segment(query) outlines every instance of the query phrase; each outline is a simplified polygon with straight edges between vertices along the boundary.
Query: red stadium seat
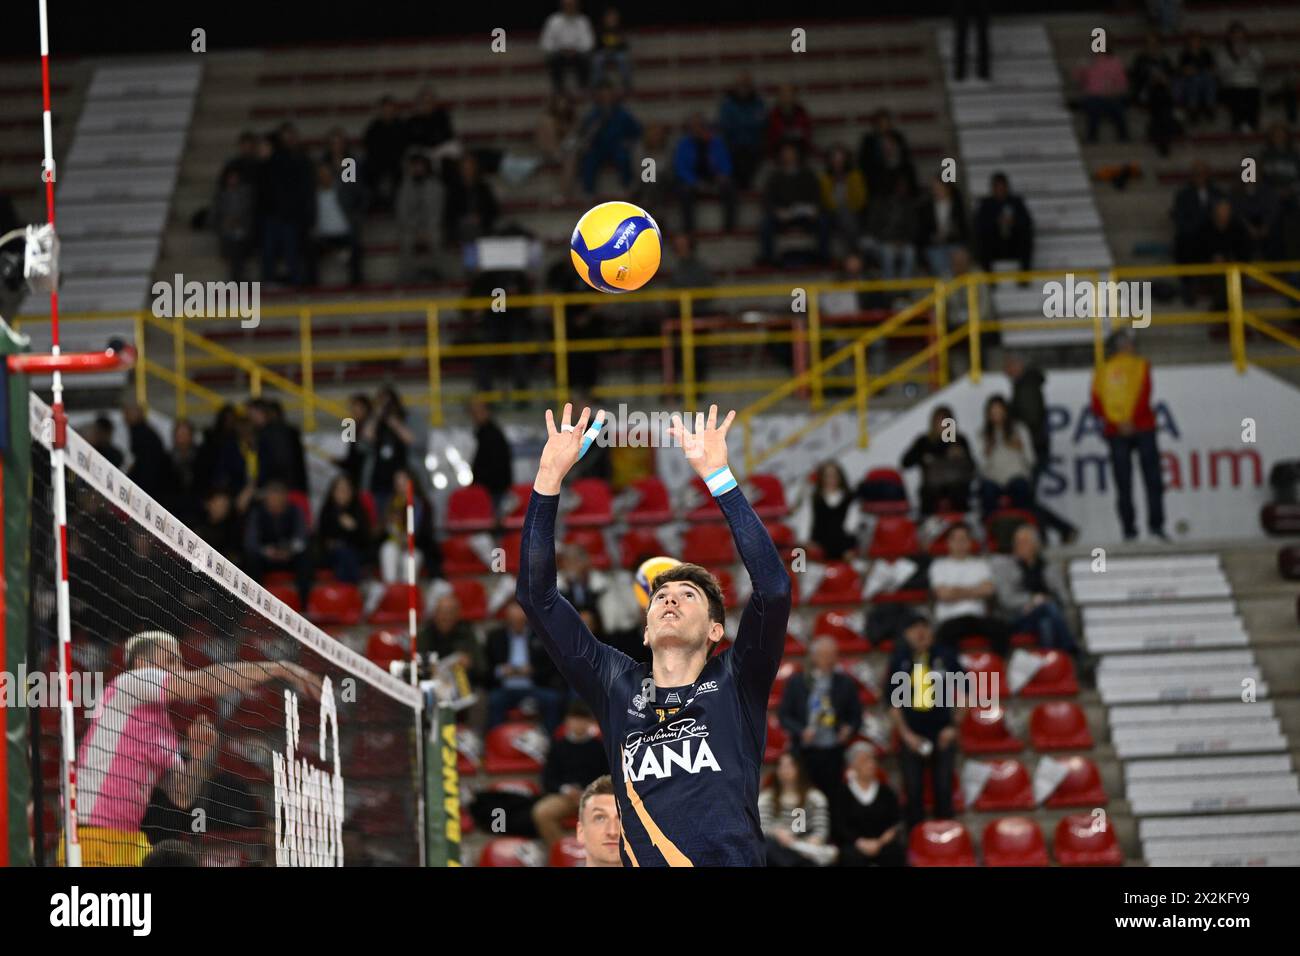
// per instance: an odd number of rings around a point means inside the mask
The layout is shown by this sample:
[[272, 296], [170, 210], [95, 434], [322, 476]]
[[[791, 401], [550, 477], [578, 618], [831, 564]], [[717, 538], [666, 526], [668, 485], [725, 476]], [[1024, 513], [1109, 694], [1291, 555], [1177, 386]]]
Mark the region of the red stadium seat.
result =
[[1032, 809], [1035, 805], [1031, 778], [1019, 760], [1003, 759], [990, 762], [992, 773], [975, 803], [975, 809], [982, 812], [1024, 809]]
[[909, 841], [908, 856], [910, 865], [920, 867], [944, 867], [963, 866], [972, 867], [977, 865], [970, 834], [962, 824], [953, 820], [923, 821], [912, 829]]
[[653, 475], [635, 480], [632, 485], [638, 496], [638, 500], [624, 516], [624, 520], [631, 525], [658, 525], [671, 521], [675, 518], [675, 512], [671, 505], [667, 489], [662, 480]]
[[565, 835], [551, 847], [548, 865], [552, 867], [566, 868], [584, 867], [586, 862], [585, 849], [582, 843], [574, 836]]
[[788, 742], [787, 735], [774, 714], [768, 714], [767, 743], [764, 755], [764, 763], [775, 762], [787, 748]]
[[520, 557], [522, 534], [518, 531], [510, 531], [501, 536], [499, 546], [504, 550], [505, 570], [511, 574], [517, 574], [520, 566]]
[[512, 484], [503, 503], [504, 514], [502, 520], [503, 526], [508, 529], [518, 529], [522, 527], [532, 491], [532, 482]]
[[1067, 815], [1058, 822], [1055, 833], [1054, 854], [1057, 862], [1063, 866], [1122, 866], [1124, 861], [1123, 852], [1106, 815], [1089, 813]]
[[377, 503], [372, 492], [368, 489], [363, 489], [357, 492], [358, 500], [366, 514], [371, 526], [372, 531], [380, 527], [380, 517], [378, 512]]
[[298, 490], [289, 490], [286, 497], [290, 504], [297, 508], [302, 515], [305, 528], [309, 534], [313, 527], [313, 516], [311, 510], [310, 500], [307, 494]]
[[1094, 743], [1083, 708], [1073, 701], [1053, 701], [1042, 703], [1035, 707], [1030, 718], [1030, 738], [1034, 748], [1039, 751], [1091, 749]]
[[734, 564], [737, 559], [733, 538], [729, 526], [712, 524], [710, 525], [695, 525], [686, 528], [682, 541], [682, 559], [690, 562], [707, 566], [728, 565]]
[[601, 530], [587, 527], [570, 529], [564, 536], [563, 540], [564, 544], [573, 544], [578, 545], [585, 549], [590, 559], [593, 568], [601, 570], [608, 570], [612, 568], [613, 564], [606, 546], [604, 534]]
[[1068, 774], [1056, 790], [1046, 801], [1046, 806], [1054, 808], [1069, 807], [1081, 807], [1094, 808], [1109, 803], [1097, 765], [1087, 757], [1076, 755], [1061, 759], [1067, 764]]
[[578, 505], [563, 516], [567, 527], [603, 527], [609, 525], [613, 519], [612, 495], [608, 482], [600, 478], [586, 478], [574, 481], [569, 490], [579, 498]]
[[470, 485], [454, 490], [449, 496], [447, 508], [447, 530], [453, 533], [487, 531], [492, 530], [496, 523], [492, 501], [487, 489], [479, 485]]
[[825, 574], [815, 593], [808, 597], [807, 603], [814, 604], [859, 605], [861, 601], [862, 583], [855, 569], [847, 562], [840, 561], [827, 564], [825, 568]]
[[541, 855], [535, 842], [521, 837], [495, 837], [487, 841], [481, 850], [477, 866], [482, 867], [534, 867], [542, 865]]
[[738, 606], [739, 602], [734, 583], [732, 574], [724, 569], [710, 569], [718, 581], [723, 593], [724, 608], [733, 609]]
[[620, 563], [623, 568], [634, 571], [638, 568], [642, 560], [661, 555], [665, 552], [656, 532], [647, 528], [631, 528], [624, 533], [620, 542]]
[[985, 532], [991, 553], [1009, 553], [1011, 541], [1015, 531], [1021, 524], [1028, 523], [1036, 527], [1038, 523], [1036, 516], [1031, 512], [1025, 510], [1012, 508], [1002, 508], [993, 512], [985, 521]]
[[862, 481], [886, 483], [897, 485], [903, 495], [899, 500], [882, 500], [864, 501], [861, 505], [862, 510], [868, 513], [876, 515], [907, 515], [911, 508], [906, 498], [905, 485], [902, 476], [897, 470], [890, 468], [876, 468], [868, 471]]
[[797, 661], [785, 659], [780, 664], [769, 695], [769, 710], [774, 712], [779, 703], [784, 691], [785, 686], [789, 679], [801, 672], [801, 664]]
[[1020, 752], [1024, 748], [1024, 743], [1012, 735], [1006, 726], [1005, 711], [996, 706], [989, 709], [967, 708], [960, 729], [961, 747], [964, 752], [975, 754]]
[[443, 562], [443, 571], [448, 577], [489, 574], [491, 570], [471, 547], [469, 535], [457, 535], [446, 538], [440, 543]]
[[992, 867], [1023, 866], [1049, 866], [1049, 861], [1046, 844], [1037, 822], [1028, 817], [1017, 816], [998, 819], [989, 823], [983, 834], [983, 852], [985, 865]]
[[1046, 660], [1034, 676], [1018, 693], [1023, 697], [1076, 696], [1079, 690], [1073, 660], [1065, 653], [1054, 650], [1036, 652]]
[[832, 610], [821, 613], [814, 623], [813, 637], [829, 636], [835, 640], [841, 653], [850, 654], [866, 653], [871, 650], [870, 644], [853, 625], [854, 619], [852, 614], [841, 611]]
[[916, 526], [906, 515], [880, 515], [868, 552], [868, 557], [891, 559], [913, 555], [920, 551]]
[[296, 612], [301, 612], [301, 601], [296, 587], [290, 584], [273, 584], [265, 587], [270, 594], [284, 603]]
[[472, 578], [460, 578], [450, 581], [453, 591], [460, 602], [462, 616], [466, 621], [475, 622], [484, 620], [488, 617], [487, 596], [484, 586], [479, 580]]
[[765, 521], [764, 525], [778, 550], [784, 554], [798, 544], [794, 532], [788, 525], [778, 521]]
[[967, 672], [976, 676], [978, 681], [980, 675], [987, 675], [982, 679], [990, 697], [995, 698], [1006, 692], [1008, 687], [1005, 663], [999, 655], [993, 652], [981, 650], [962, 654], [959, 662]]
[[757, 499], [751, 506], [760, 519], [777, 519], [785, 517], [789, 512], [783, 485], [779, 477], [773, 474], [762, 473], [749, 475], [748, 482], [753, 486]]
[[[410, 599], [410, 585], [400, 582], [386, 584], [382, 598], [367, 620], [371, 625], [382, 626], [406, 625], [408, 621], [408, 614]], [[419, 606], [419, 596], [417, 595], [417, 610]]]
[[[488, 732], [485, 739], [483, 766], [488, 774], [536, 773], [541, 771], [543, 755], [538, 748], [545, 747], [546, 737], [533, 723], [508, 722], [499, 725]], [[529, 753], [535, 749], [538, 753]]]
[[691, 508], [685, 516], [685, 520], [688, 525], [700, 523], [710, 523], [725, 522], [725, 518], [718, 504], [714, 502], [705, 482], [696, 475], [692, 480], [690, 486], [694, 493], [695, 497], [700, 503]]

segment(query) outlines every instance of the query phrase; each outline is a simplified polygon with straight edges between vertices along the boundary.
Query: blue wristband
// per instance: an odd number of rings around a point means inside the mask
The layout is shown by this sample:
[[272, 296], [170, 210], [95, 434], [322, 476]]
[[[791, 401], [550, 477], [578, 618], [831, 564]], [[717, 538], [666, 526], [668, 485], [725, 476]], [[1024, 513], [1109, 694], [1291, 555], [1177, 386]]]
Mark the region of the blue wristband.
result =
[[[592, 423], [584, 433], [578, 459], [580, 460], [588, 451], [595, 439], [602, 429], [605, 421], [601, 419]], [[561, 431], [572, 431], [574, 426], [563, 426]]]
[[712, 496], [717, 497], [737, 487], [737, 482], [729, 467], [723, 466], [704, 480]]

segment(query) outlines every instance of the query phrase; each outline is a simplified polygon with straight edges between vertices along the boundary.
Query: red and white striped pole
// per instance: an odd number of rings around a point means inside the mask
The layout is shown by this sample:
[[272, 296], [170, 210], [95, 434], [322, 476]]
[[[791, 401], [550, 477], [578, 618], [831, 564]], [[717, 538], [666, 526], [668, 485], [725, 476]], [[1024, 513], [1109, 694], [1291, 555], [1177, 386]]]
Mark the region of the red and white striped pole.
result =
[[[408, 623], [410, 647], [410, 678], [412, 686], [418, 686], [418, 591], [416, 567], [415, 542], [414, 475], [408, 475], [406, 490], [407, 567], [408, 597]], [[416, 742], [418, 775], [417, 796], [417, 807], [419, 862], [424, 867], [426, 859], [424, 776], [424, 718], [421, 712], [416, 713]]]
[[[81, 861], [77, 814], [75, 725], [70, 690], [70, 677], [72, 669], [67, 541], [67, 508], [65, 482], [66, 417], [63, 402], [62, 374], [56, 367], [52, 375], [52, 396], [53, 438], [51, 456], [56, 565], [57, 631], [60, 651], [59, 659], [61, 738], [61, 781], [66, 865], [80, 867]], [[38, 0], [43, 97], [44, 166], [43, 172], [46, 194], [47, 220], [53, 230], [55, 224], [54, 188], [56, 173], [53, 152], [47, 4], [46, 0]], [[57, 361], [60, 354], [60, 343], [57, 282], [52, 282], [50, 291], [52, 354]]]

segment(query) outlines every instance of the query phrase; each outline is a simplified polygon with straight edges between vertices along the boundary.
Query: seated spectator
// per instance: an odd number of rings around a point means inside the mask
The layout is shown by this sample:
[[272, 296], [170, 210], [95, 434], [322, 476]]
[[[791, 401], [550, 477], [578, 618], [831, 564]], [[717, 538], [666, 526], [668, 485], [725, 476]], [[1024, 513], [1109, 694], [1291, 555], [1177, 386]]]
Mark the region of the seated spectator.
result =
[[1261, 74], [1264, 64], [1263, 56], [1258, 48], [1249, 44], [1244, 24], [1235, 20], [1229, 26], [1219, 73], [1220, 82], [1219, 97], [1228, 110], [1230, 128], [1241, 133], [1249, 133], [1258, 131], [1261, 101]]
[[460, 147], [456, 141], [450, 113], [446, 107], [437, 100], [434, 90], [429, 87], [422, 87], [417, 94], [413, 108], [405, 123], [405, 135], [407, 147], [414, 147], [425, 151], [435, 163], [455, 155]]
[[579, 814], [581, 798], [588, 784], [608, 771], [608, 761], [599, 733], [599, 727], [589, 707], [576, 698], [570, 705], [564, 719], [564, 734], [551, 742], [542, 775], [543, 795], [532, 806], [531, 815], [537, 834], [549, 847], [570, 832], [567, 825], [569, 819]]
[[1087, 118], [1087, 143], [1096, 143], [1101, 118], [1106, 118], [1114, 125], [1119, 141], [1128, 141], [1126, 114], [1129, 91], [1128, 78], [1122, 62], [1116, 54], [1108, 51], [1092, 52], [1075, 73], [1075, 79], [1080, 89], [1082, 106]]
[[409, 470], [403, 465], [393, 473], [391, 490], [380, 513], [384, 519], [383, 536], [378, 550], [380, 581], [385, 584], [407, 581], [405, 562], [408, 550], [406, 506], [408, 489], [412, 497], [414, 512], [414, 537], [417, 576], [424, 572], [433, 577], [441, 577], [441, 554], [435, 537], [432, 506], [417, 483], [413, 481]]
[[306, 462], [300, 430], [286, 421], [280, 401], [269, 399], [252, 399], [247, 403], [248, 419], [253, 428], [253, 438], [257, 459], [257, 486], [262, 487], [273, 481], [281, 481], [291, 490], [306, 492]]
[[1290, 130], [1284, 123], [1275, 123], [1270, 127], [1266, 146], [1259, 160], [1258, 169], [1260, 182], [1270, 187], [1283, 199], [1295, 196], [1300, 188], [1300, 155], [1293, 146]]
[[[385, 386], [379, 390], [374, 403], [374, 412], [362, 422], [358, 421], [358, 437], [371, 448], [372, 460], [368, 472], [368, 489], [372, 492], [379, 512], [384, 512], [394, 491], [396, 472], [407, 468], [412, 448], [416, 442], [416, 435], [407, 419], [406, 410], [399, 394], [392, 386]], [[402, 497], [406, 494], [403, 486]]]
[[1157, 150], [1161, 156], [1169, 156], [1172, 142], [1182, 134], [1182, 127], [1176, 115], [1176, 106], [1168, 74], [1157, 71], [1152, 73], [1148, 81], [1145, 94], [1148, 117], [1146, 136], [1148, 140]]
[[888, 109], [880, 108], [872, 115], [869, 130], [864, 134], [859, 146], [858, 164], [864, 175], [868, 196], [892, 194], [894, 190], [894, 181], [901, 176], [915, 184], [915, 172], [909, 144], [905, 136], [894, 126], [892, 113]]
[[726, 144], [731, 157], [736, 183], [741, 190], [748, 190], [751, 186], [756, 172], [762, 160], [767, 124], [767, 109], [754, 84], [752, 75], [746, 72], [739, 77], [736, 85], [725, 93], [719, 109], [718, 128]]
[[935, 819], [953, 819], [953, 777], [958, 746], [958, 732], [964, 708], [961, 701], [949, 699], [943, 691], [948, 675], [961, 673], [955, 650], [936, 642], [929, 619], [923, 611], [914, 608], [901, 622], [902, 640], [897, 643], [886, 672], [891, 686], [890, 713], [891, 722], [900, 739], [899, 760], [902, 769], [906, 802], [906, 822], [909, 828], [923, 820], [925, 809], [923, 783], [926, 766], [931, 768]]
[[456, 174], [447, 181], [443, 228], [449, 242], [463, 243], [493, 234], [500, 211], [500, 206], [492, 186], [482, 174], [477, 160], [471, 153], [461, 157]]
[[301, 607], [306, 608], [311, 587], [313, 570], [308, 544], [308, 532], [303, 514], [289, 499], [287, 486], [283, 481], [274, 480], [261, 487], [259, 498], [250, 508], [245, 526], [244, 551], [249, 575], [260, 582], [268, 572], [289, 571], [294, 574]]
[[1000, 395], [991, 395], [986, 401], [984, 411], [984, 423], [980, 434], [978, 467], [982, 513], [986, 518], [1000, 507], [1000, 500], [1003, 496], [1010, 498], [1010, 508], [1031, 509], [1033, 502], [1032, 484], [1035, 460], [1032, 438], [1027, 428], [1012, 417], [1006, 399]]
[[1178, 78], [1174, 85], [1175, 99], [1184, 111], [1189, 125], [1194, 125], [1202, 119], [1209, 120], [1213, 118], [1217, 100], [1218, 83], [1214, 54], [1205, 46], [1199, 31], [1189, 31], [1178, 64]]
[[[315, 212], [316, 171], [300, 142], [296, 126], [285, 122], [277, 131], [271, 153], [262, 167], [263, 177], [259, 182], [260, 231], [262, 238], [262, 264], [261, 281], [265, 283], [284, 281], [301, 287], [308, 278], [304, 246]], [[277, 271], [282, 263], [284, 272]]]
[[834, 793], [843, 775], [845, 747], [858, 733], [862, 723], [863, 714], [858, 685], [852, 677], [838, 669], [838, 647], [833, 637], [821, 637], [813, 641], [805, 668], [786, 682], [777, 717], [789, 737], [792, 751], [799, 757], [812, 784], [823, 793]]
[[898, 798], [889, 784], [881, 779], [874, 747], [864, 741], [857, 741], [847, 749], [848, 772], [832, 792], [831, 807], [833, 840], [839, 849], [838, 866], [902, 866], [905, 862], [902, 816]]
[[563, 683], [541, 639], [535, 635], [521, 606], [514, 600], [504, 607], [504, 624], [488, 633], [486, 645], [486, 679], [489, 696], [488, 729], [505, 721], [508, 711], [529, 699], [535, 701], [548, 736], [554, 734], [560, 723], [565, 696]]
[[1146, 35], [1143, 50], [1135, 56], [1128, 69], [1129, 91], [1132, 101], [1141, 105], [1148, 105], [1150, 85], [1156, 75], [1162, 75], [1168, 80], [1175, 76], [1175, 70], [1172, 60], [1164, 51], [1160, 34], [1154, 30], [1149, 30]]
[[[1203, 226], [1198, 243], [1206, 262], [1221, 263], [1250, 261], [1253, 257], [1251, 239], [1245, 224], [1235, 211], [1231, 200], [1225, 197], [1217, 200], [1212, 208], [1210, 218]], [[1226, 282], [1219, 276], [1209, 276], [1205, 286], [1210, 292], [1213, 309], [1217, 311], [1227, 310]]]
[[1240, 183], [1231, 197], [1233, 212], [1245, 229], [1252, 259], [1275, 259], [1273, 244], [1276, 223], [1279, 215], [1280, 205], [1278, 197], [1269, 186], [1255, 181]]
[[212, 204], [211, 222], [218, 239], [220, 255], [227, 264], [228, 281], [243, 282], [245, 263], [252, 253], [256, 234], [256, 194], [253, 184], [245, 179], [233, 168], [227, 172]]
[[838, 242], [844, 254], [857, 251], [862, 228], [862, 221], [867, 202], [865, 181], [860, 171], [852, 166], [850, 153], [846, 147], [840, 145], [832, 148], [827, 155], [826, 170], [819, 175], [821, 185], [823, 210], [828, 222], [830, 235]]
[[944, 181], [942, 177], [936, 176], [931, 181], [929, 191], [920, 198], [917, 219], [917, 244], [922, 250], [930, 273], [935, 277], [947, 279], [953, 276], [953, 256], [956, 249], [965, 247], [969, 242], [969, 224], [963, 195], [955, 184]]
[[[398, 282], [407, 283], [415, 281], [421, 276], [417, 256], [422, 247], [431, 260], [436, 255], [438, 245], [437, 236], [443, 218], [444, 204], [444, 189], [441, 182], [434, 176], [432, 166], [427, 156], [413, 151], [407, 157], [405, 174], [397, 191], [395, 202], [398, 236]], [[429, 268], [427, 272], [437, 276], [436, 270]]]
[[192, 527], [202, 512], [202, 499], [207, 477], [199, 473], [199, 449], [195, 441], [194, 426], [188, 419], [178, 418], [173, 423], [171, 448], [168, 466], [172, 485], [164, 499], [174, 515], [185, 524]]
[[700, 195], [716, 193], [722, 202], [724, 214], [724, 230], [730, 232], [736, 229], [736, 190], [731, 177], [732, 171], [730, 156], [722, 138], [710, 128], [701, 114], [695, 113], [689, 119], [686, 133], [679, 142], [674, 155], [673, 174], [682, 209], [683, 230], [688, 233], [695, 232], [695, 204]]
[[345, 442], [347, 450], [343, 456], [331, 460], [352, 482], [357, 491], [367, 488], [366, 471], [371, 459], [373, 450], [365, 436], [365, 426], [373, 412], [373, 404], [368, 396], [363, 393], [354, 393], [349, 400], [349, 408], [352, 425], [352, 439]]
[[978, 258], [984, 271], [993, 271], [994, 261], [1001, 259], [1017, 259], [1021, 272], [1032, 269], [1034, 233], [1034, 222], [1022, 198], [1011, 192], [1007, 175], [997, 171], [990, 179], [990, 195], [981, 200], [975, 218], [975, 241]]
[[929, 430], [917, 437], [901, 459], [902, 468], [917, 467], [921, 468], [920, 511], [923, 516], [933, 514], [939, 510], [963, 512], [967, 510], [971, 483], [975, 472], [970, 446], [964, 435], [957, 431], [953, 410], [948, 405], [937, 405], [932, 412]]
[[630, 146], [641, 136], [642, 128], [640, 124], [619, 100], [612, 87], [604, 86], [597, 91], [596, 102], [583, 121], [579, 135], [580, 139], [587, 144], [581, 159], [580, 176], [584, 192], [589, 197], [594, 196], [598, 173], [606, 166], [612, 166], [617, 173], [622, 187], [627, 191], [632, 181]]
[[400, 113], [398, 105], [392, 96], [385, 95], [381, 100], [379, 114], [367, 126], [363, 136], [365, 151], [365, 178], [371, 189], [376, 207], [385, 210], [392, 209], [403, 173], [403, 158], [410, 143], [407, 123]]
[[320, 259], [332, 250], [346, 250], [348, 258], [349, 285], [356, 286], [362, 284], [362, 252], [361, 227], [364, 214], [364, 197], [356, 183], [346, 184], [340, 183], [337, 171], [327, 164], [320, 164], [317, 168], [314, 221], [311, 232], [311, 243], [308, 253], [308, 284], [319, 285]]
[[624, 92], [630, 92], [632, 74], [628, 40], [621, 22], [621, 14], [617, 7], [608, 6], [602, 15], [601, 28], [596, 39], [595, 50], [591, 57], [591, 85], [597, 89], [605, 83], [610, 72], [616, 70], [619, 74]]
[[808, 112], [797, 99], [793, 84], [785, 83], [778, 88], [777, 100], [768, 116], [766, 132], [766, 149], [768, 156], [778, 157], [787, 143], [797, 146], [801, 160], [806, 160], [811, 146], [812, 134], [812, 124]]
[[125, 460], [125, 454], [114, 443], [114, 437], [115, 427], [112, 419], [106, 415], [99, 415], [95, 419], [87, 434], [88, 443], [111, 464], [120, 470]]
[[[673, 169], [676, 148], [669, 141], [668, 127], [660, 122], [646, 125], [637, 151], [643, 171], [634, 184], [633, 196], [638, 204], [648, 210], [662, 210], [678, 200]], [[644, 164], [647, 159], [653, 161], [654, 177], [648, 181], [644, 174]]]
[[881, 266], [883, 279], [910, 278], [915, 272], [916, 250], [916, 237], [918, 230], [918, 211], [910, 180], [903, 175], [893, 179], [889, 194], [873, 194], [866, 216], [866, 233], [862, 245], [871, 251]]
[[825, 461], [816, 470], [816, 480], [812, 490], [801, 498], [792, 520], [799, 541], [818, 545], [827, 561], [840, 561], [856, 547], [858, 528], [862, 517], [855, 497], [842, 468], [834, 461]]
[[244, 567], [243, 543], [244, 539], [241, 517], [235, 506], [234, 498], [226, 486], [218, 484], [210, 487], [203, 497], [201, 517], [191, 526], [197, 535], [220, 555], [237, 566]]
[[830, 843], [829, 803], [825, 795], [810, 782], [799, 759], [793, 753], [785, 752], [779, 757], [773, 776], [759, 794], [758, 806], [762, 831], [766, 839], [768, 867], [800, 867], [823, 866], [835, 863], [837, 848]]
[[994, 574], [999, 610], [1008, 620], [1012, 633], [1034, 633], [1040, 647], [1059, 650], [1077, 657], [1079, 650], [1064, 611], [1066, 586], [1058, 568], [1042, 558], [1040, 536], [1032, 524], [1026, 523], [1019, 526], [1014, 533], [1012, 554], [993, 556]]
[[338, 475], [331, 484], [319, 512], [316, 530], [316, 542], [320, 566], [329, 569], [339, 581], [355, 584], [361, 580], [361, 568], [369, 559], [373, 538], [368, 515], [357, 494], [353, 482], [345, 475]]
[[537, 131], [537, 145], [544, 161], [558, 166], [557, 179], [557, 188], [552, 195], [552, 202], [557, 205], [567, 202], [576, 174], [576, 165], [579, 146], [576, 105], [573, 97], [566, 94], [552, 94]]
[[611, 644], [617, 644], [635, 630], [635, 647], [640, 647], [643, 639], [644, 613], [636, 602], [629, 573], [618, 571], [603, 572], [592, 568], [590, 556], [584, 547], [577, 545], [565, 545], [559, 552], [557, 587], [560, 592], [580, 613], [591, 612], [599, 627], [592, 630]]
[[996, 652], [1005, 659], [1009, 654], [1010, 631], [1004, 621], [989, 614], [988, 601], [996, 594], [991, 565], [987, 558], [973, 554], [974, 541], [969, 526], [959, 522], [951, 526], [946, 535], [948, 555], [936, 558], [931, 562], [928, 573], [934, 600], [935, 639], [940, 645], [957, 649], [960, 639], [976, 636], [987, 638]]
[[[247, 482], [245, 456], [241, 448], [240, 410], [234, 404], [226, 404], [219, 409], [213, 421], [205, 431], [196, 456], [195, 470], [202, 489], [223, 485], [233, 496], [242, 492]], [[93, 430], [88, 437], [94, 445]]]
[[[1211, 180], [1209, 169], [1204, 160], [1195, 160], [1192, 167], [1192, 179], [1177, 191], [1170, 213], [1174, 226], [1174, 259], [1178, 265], [1205, 262], [1204, 238], [1211, 212], [1224, 195]], [[1188, 276], [1180, 280], [1184, 304], [1190, 305], [1194, 303], [1196, 281]]]
[[576, 92], [581, 92], [587, 88], [590, 69], [590, 55], [596, 43], [590, 20], [580, 10], [578, 0], [562, 0], [559, 10], [549, 15], [544, 24], [539, 42], [550, 76], [553, 92], [566, 93], [566, 75], [572, 73], [576, 82]]
[[454, 593], [448, 591], [438, 598], [427, 624], [417, 634], [417, 651], [422, 654], [436, 654], [440, 662], [448, 663], [463, 671], [471, 686], [478, 689], [484, 686], [485, 667], [483, 649], [471, 625], [463, 619], [461, 605]]
[[821, 190], [817, 177], [801, 159], [798, 147], [792, 142], [781, 147], [778, 167], [769, 174], [764, 191], [762, 224], [760, 230], [761, 264], [770, 265], [775, 263], [775, 245], [778, 233], [793, 229], [810, 232], [815, 236], [818, 260], [824, 262], [828, 257], [828, 241], [826, 221], [821, 212]]
[[168, 498], [174, 485], [174, 477], [171, 472], [170, 459], [159, 434], [149, 422], [143, 408], [132, 400], [123, 404], [122, 415], [128, 430], [131, 465], [126, 471], [127, 476], [145, 493], [156, 500]]

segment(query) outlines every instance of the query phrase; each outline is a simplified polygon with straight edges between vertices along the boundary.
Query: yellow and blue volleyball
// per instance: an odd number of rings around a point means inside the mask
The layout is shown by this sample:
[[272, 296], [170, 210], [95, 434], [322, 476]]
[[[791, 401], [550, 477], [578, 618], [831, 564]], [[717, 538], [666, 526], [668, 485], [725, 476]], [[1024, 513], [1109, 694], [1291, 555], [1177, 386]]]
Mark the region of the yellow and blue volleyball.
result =
[[666, 571], [681, 564], [680, 560], [664, 556], [657, 556], [645, 560], [639, 567], [635, 575], [634, 592], [637, 600], [642, 609], [648, 609], [652, 585], [656, 577]]
[[661, 260], [661, 233], [653, 218], [643, 209], [628, 202], [612, 201], [596, 205], [580, 218], [571, 236], [571, 256], [575, 268], [584, 281], [593, 288], [603, 292], [616, 293], [632, 291], [642, 287], [655, 275]]

